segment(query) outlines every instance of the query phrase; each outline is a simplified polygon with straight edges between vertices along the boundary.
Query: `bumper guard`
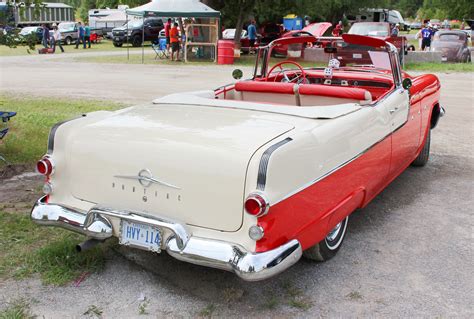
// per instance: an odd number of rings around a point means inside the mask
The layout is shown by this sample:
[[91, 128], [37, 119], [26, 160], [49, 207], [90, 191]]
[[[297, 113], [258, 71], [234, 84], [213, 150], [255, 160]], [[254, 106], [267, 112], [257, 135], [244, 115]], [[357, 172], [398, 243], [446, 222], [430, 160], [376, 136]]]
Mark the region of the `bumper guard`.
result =
[[249, 252], [239, 245], [227, 242], [197, 237], [193, 237], [185, 226], [176, 222], [151, 216], [136, 212], [117, 210], [99, 206], [95, 206], [86, 212], [62, 205], [45, 203], [45, 196], [37, 201], [32, 210], [31, 217], [34, 222], [41, 225], [60, 227], [80, 233], [94, 239], [104, 240], [113, 236], [113, 228], [110, 218], [117, 218], [166, 229], [172, 233], [165, 242], [165, 248], [169, 255], [179, 260], [195, 264], [233, 272], [246, 281], [256, 281], [269, 278], [285, 270], [297, 262], [302, 255], [302, 249], [298, 240], [294, 239], [272, 250], [259, 253]]

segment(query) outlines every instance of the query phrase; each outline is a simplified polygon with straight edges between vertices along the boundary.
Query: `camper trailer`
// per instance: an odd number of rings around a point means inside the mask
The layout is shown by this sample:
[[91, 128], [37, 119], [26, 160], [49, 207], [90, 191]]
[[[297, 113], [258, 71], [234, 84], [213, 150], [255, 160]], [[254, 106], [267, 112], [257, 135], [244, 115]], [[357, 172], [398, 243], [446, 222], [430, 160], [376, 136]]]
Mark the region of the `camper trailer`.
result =
[[103, 35], [105, 35], [110, 38], [112, 29], [124, 25], [127, 21], [125, 10], [130, 7], [127, 5], [119, 5], [117, 9], [108, 9], [110, 8], [102, 9], [93, 9], [89, 10], [89, 25], [94, 29], [99, 31], [99, 29]]
[[348, 21], [352, 23], [357, 22], [387, 22], [391, 24], [400, 24], [400, 29], [407, 31], [409, 27], [405, 22], [402, 16], [399, 11], [395, 10], [381, 9], [361, 9], [358, 15], [348, 15], [347, 17]]
[[0, 2], [0, 10], [2, 13], [2, 20], [1, 24], [5, 25], [9, 25], [17, 27], [34, 26], [45, 24], [50, 26], [54, 23], [58, 24], [62, 22], [68, 22], [75, 21], [74, 12], [74, 8], [63, 3], [57, 3], [43, 2], [41, 7], [39, 9], [35, 8], [35, 4], [31, 4], [29, 7], [25, 7], [23, 3], [11, 4], [13, 3]]

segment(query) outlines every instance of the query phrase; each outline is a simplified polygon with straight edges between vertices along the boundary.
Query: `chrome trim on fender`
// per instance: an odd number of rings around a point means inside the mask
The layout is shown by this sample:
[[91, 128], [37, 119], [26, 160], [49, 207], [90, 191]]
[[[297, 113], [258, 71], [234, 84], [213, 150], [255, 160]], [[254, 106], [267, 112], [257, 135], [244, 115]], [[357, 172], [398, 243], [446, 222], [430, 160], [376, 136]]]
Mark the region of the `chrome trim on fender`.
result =
[[172, 257], [186, 262], [233, 272], [241, 278], [248, 281], [256, 281], [266, 279], [283, 271], [297, 262], [302, 257], [302, 247], [298, 240], [294, 239], [272, 250], [257, 253], [249, 252], [238, 244], [216, 240], [191, 236], [184, 225], [144, 214], [122, 210], [116, 210], [98, 206], [94, 207], [87, 212], [82, 211], [63, 205], [46, 203], [46, 196], [38, 200], [31, 212], [31, 217], [34, 222], [41, 225], [62, 227], [85, 235], [94, 239], [103, 240], [113, 236], [113, 225], [108, 218], [116, 218], [168, 229], [172, 232], [164, 244], [165, 249]]
[[203, 266], [211, 267], [233, 272], [241, 278], [247, 281], [254, 281], [263, 280], [282, 272], [297, 262], [302, 257], [302, 248], [298, 240], [294, 239], [272, 250], [259, 253], [251, 253], [239, 246], [231, 243], [195, 237], [192, 237], [185, 249], [181, 251], [177, 246], [175, 239], [171, 238], [167, 243], [167, 252], [173, 257], [179, 260]]
[[280, 147], [289, 142], [293, 139], [288, 137], [281, 141], [271, 146], [264, 152], [260, 161], [257, 180], [257, 190], [263, 191], [265, 190], [266, 180], [267, 171], [269, 160], [273, 152]]

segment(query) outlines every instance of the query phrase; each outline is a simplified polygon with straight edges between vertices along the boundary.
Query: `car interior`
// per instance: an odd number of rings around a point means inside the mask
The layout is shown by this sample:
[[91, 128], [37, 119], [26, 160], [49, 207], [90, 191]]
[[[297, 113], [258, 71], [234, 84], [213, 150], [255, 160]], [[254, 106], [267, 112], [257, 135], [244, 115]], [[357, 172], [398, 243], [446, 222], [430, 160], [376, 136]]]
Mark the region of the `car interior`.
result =
[[315, 69], [294, 70], [275, 72], [271, 72], [267, 78], [256, 78], [252, 80], [240, 81], [234, 84], [215, 90], [215, 98], [220, 99], [298, 106], [324, 106], [348, 103], [356, 103], [362, 105], [368, 105], [376, 102], [393, 88], [393, 77], [387, 73], [364, 72], [356, 71], [351, 72], [349, 68], [334, 70], [330, 80], [325, 73], [325, 69]]

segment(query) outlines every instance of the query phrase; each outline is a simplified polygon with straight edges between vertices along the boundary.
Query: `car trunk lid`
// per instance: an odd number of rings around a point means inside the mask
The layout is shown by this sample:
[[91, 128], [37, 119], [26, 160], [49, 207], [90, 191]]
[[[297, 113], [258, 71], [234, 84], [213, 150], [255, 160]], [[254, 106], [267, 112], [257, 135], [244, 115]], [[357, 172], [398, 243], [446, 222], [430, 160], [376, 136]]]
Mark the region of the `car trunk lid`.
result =
[[173, 219], [192, 225], [224, 231], [236, 231], [241, 227], [243, 216], [244, 187], [248, 163], [254, 152], [266, 143], [292, 129], [293, 125], [259, 117], [258, 112], [180, 105], [148, 105], [124, 110], [85, 126], [71, 135], [67, 149], [68, 159], [67, 166], [73, 196], [86, 201], [115, 208], [135, 210]]

